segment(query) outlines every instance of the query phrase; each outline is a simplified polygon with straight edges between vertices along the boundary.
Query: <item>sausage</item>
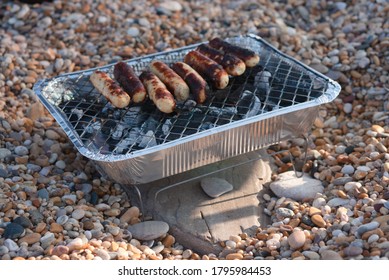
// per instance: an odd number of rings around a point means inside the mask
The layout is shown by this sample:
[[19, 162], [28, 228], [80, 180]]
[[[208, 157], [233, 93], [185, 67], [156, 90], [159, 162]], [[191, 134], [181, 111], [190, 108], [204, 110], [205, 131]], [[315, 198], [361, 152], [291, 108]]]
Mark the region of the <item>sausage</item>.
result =
[[245, 72], [246, 68], [246, 66], [244, 62], [236, 56], [232, 54], [228, 53], [224, 53], [221, 51], [217, 49], [213, 48], [208, 45], [204, 44], [202, 44], [198, 46], [196, 50], [206, 56], [213, 60], [222, 66], [227, 72], [229, 74], [233, 76], [237, 76], [241, 75]]
[[190, 89], [190, 91], [194, 97], [197, 103], [201, 104], [205, 102], [207, 95], [206, 97], [207, 84], [205, 80], [201, 77], [199, 73], [190, 66], [187, 64], [183, 62], [177, 62], [172, 65], [172, 69], [186, 82]]
[[126, 63], [122, 62], [118, 62], [114, 67], [113, 73], [115, 80], [119, 83], [123, 90], [129, 94], [131, 98], [134, 103], [139, 103], [144, 101], [147, 95], [146, 90], [144, 86], [133, 70], [131, 66]]
[[223, 52], [232, 54], [244, 61], [247, 67], [252, 67], [256, 66], [259, 62], [260, 59], [258, 55], [253, 51], [248, 49], [233, 45], [219, 38], [215, 38], [209, 41], [209, 45], [212, 47], [223, 51]]
[[102, 95], [106, 97], [109, 102], [114, 106], [118, 108], [123, 108], [129, 105], [131, 98], [114, 80], [109, 77], [107, 73], [97, 70], [90, 76], [90, 80], [94, 86]]
[[143, 71], [139, 77], [146, 89], [150, 98], [159, 110], [164, 113], [172, 113], [176, 106], [176, 102], [172, 94], [168, 90], [163, 82], [154, 74], [150, 71]]
[[228, 85], [229, 79], [228, 73], [223, 69], [223, 67], [214, 61], [200, 53], [196, 51], [191, 51], [184, 56], [184, 62], [191, 66], [195, 70], [207, 80], [211, 81], [215, 88], [219, 89], [223, 89]]
[[188, 86], [183, 79], [168, 66], [164, 63], [160, 61], [152, 61], [150, 65], [150, 70], [165, 84], [167, 88], [175, 97], [179, 101], [185, 101], [188, 99], [190, 90]]

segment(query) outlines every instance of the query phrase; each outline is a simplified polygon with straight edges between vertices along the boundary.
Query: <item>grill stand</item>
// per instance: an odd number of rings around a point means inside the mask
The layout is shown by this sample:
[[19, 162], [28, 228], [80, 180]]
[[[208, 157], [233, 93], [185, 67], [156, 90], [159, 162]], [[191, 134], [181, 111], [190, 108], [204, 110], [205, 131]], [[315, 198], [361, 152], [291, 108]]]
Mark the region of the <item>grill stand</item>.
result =
[[[301, 177], [304, 173], [297, 171], [292, 155], [288, 150], [267, 153], [262, 150], [226, 160], [222, 163], [211, 164], [211, 166], [199, 168], [204, 170], [193, 170], [154, 182], [144, 185], [130, 185], [124, 188], [129, 198], [136, 199], [142, 214], [142, 221], [151, 219], [166, 221], [170, 227], [170, 232], [176, 236], [176, 240], [182, 245], [196, 249], [201, 253], [220, 252], [221, 248], [216, 244], [229, 238], [224, 234], [238, 234], [242, 232], [250, 232], [250, 227], [264, 225], [269, 218], [263, 213], [264, 202], [261, 197], [267, 192], [267, 188], [262, 188], [263, 184], [270, 182], [271, 174], [276, 168], [271, 159], [274, 155], [287, 152], [289, 153], [296, 177]], [[212, 175], [219, 177], [229, 177], [228, 181], [232, 181], [234, 189], [231, 193], [227, 193], [218, 198], [212, 199], [205, 195], [199, 186], [200, 179]], [[302, 167], [306, 162], [307, 158], [308, 138], [303, 134], [304, 144]], [[229, 213], [215, 213], [220, 210]], [[193, 217], [194, 213], [199, 213], [197, 217]], [[181, 218], [187, 214], [187, 219]], [[179, 222], [185, 219], [185, 223]], [[175, 189], [178, 185], [180, 188]]]

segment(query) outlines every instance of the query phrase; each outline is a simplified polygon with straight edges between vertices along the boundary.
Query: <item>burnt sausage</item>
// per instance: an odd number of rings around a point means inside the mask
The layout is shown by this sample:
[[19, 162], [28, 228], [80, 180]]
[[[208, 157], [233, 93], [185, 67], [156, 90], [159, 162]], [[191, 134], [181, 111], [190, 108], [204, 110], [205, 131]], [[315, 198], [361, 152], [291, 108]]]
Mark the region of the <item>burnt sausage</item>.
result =
[[118, 62], [114, 67], [113, 73], [115, 80], [119, 83], [123, 90], [129, 94], [131, 98], [134, 103], [139, 103], [144, 101], [147, 95], [146, 90], [144, 86], [138, 77], [135, 73], [131, 66], [126, 63], [122, 62]]
[[201, 104], [205, 101], [207, 96], [206, 97], [207, 84], [205, 80], [201, 77], [199, 73], [190, 66], [187, 64], [183, 62], [177, 62], [172, 65], [172, 69], [186, 82], [190, 89], [190, 91], [195, 99], [197, 103]]
[[176, 106], [176, 102], [172, 94], [168, 90], [163, 82], [154, 74], [150, 71], [143, 71], [139, 77], [146, 89], [149, 97], [160, 111], [166, 113], [172, 113]]
[[106, 97], [109, 102], [114, 106], [118, 108], [123, 108], [129, 105], [131, 98], [114, 80], [109, 77], [107, 73], [97, 70], [90, 76], [90, 80], [94, 86], [102, 95]]
[[244, 62], [236, 56], [232, 54], [228, 53], [224, 53], [221, 51], [217, 49], [213, 48], [208, 45], [204, 44], [202, 44], [198, 46], [196, 50], [213, 60], [222, 66], [227, 72], [229, 74], [233, 76], [237, 76], [241, 75], [245, 72], [246, 68], [246, 66]]
[[229, 79], [228, 73], [224, 70], [222, 66], [209, 58], [200, 53], [196, 51], [191, 51], [184, 56], [184, 62], [191, 66], [195, 70], [204, 78], [212, 83], [215, 88], [219, 89], [223, 89], [228, 85]]
[[259, 57], [254, 51], [234, 45], [231, 44], [219, 38], [215, 38], [209, 41], [209, 45], [212, 47], [223, 51], [223, 52], [232, 54], [238, 57], [245, 62], [246, 66], [248, 67], [252, 67], [256, 66], [259, 62], [260, 58]]
[[151, 61], [150, 70], [165, 84], [168, 89], [175, 97], [179, 101], [185, 101], [188, 99], [190, 90], [188, 86], [184, 80], [174, 71], [166, 64], [160, 61]]

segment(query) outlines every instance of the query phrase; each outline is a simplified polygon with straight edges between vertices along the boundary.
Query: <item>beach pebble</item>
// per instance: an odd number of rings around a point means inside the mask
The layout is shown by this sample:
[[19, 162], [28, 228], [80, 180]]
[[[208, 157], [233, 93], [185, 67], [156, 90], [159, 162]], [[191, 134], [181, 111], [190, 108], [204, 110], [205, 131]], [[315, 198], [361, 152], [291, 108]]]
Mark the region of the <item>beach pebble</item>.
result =
[[146, 221], [144, 222], [139, 223], [129, 226], [128, 229], [132, 234], [133, 238], [135, 238], [139, 240], [153, 240], [160, 237], [164, 235], [168, 232], [170, 226], [166, 223], [161, 221]]
[[365, 232], [373, 230], [378, 228], [380, 224], [376, 221], [372, 221], [372, 222], [359, 226], [355, 233], [355, 236], [358, 238], [360, 238]]
[[25, 231], [24, 227], [17, 223], [11, 223], [7, 225], [3, 234], [2, 235], [3, 238], [8, 239], [16, 239], [23, 235], [25, 232]]
[[301, 247], [305, 244], [306, 238], [306, 237], [303, 231], [300, 231], [296, 230], [288, 237], [288, 241], [289, 245], [292, 249], [297, 249]]
[[296, 178], [294, 171], [288, 171], [280, 174], [274, 182], [270, 183], [270, 187], [273, 192], [279, 197], [285, 197], [293, 199], [299, 201], [306, 199], [313, 199], [317, 193], [322, 193], [324, 188], [321, 181], [312, 178], [305, 174], [300, 178]]
[[212, 178], [206, 178], [202, 179], [200, 183], [203, 190], [206, 194], [212, 198], [216, 198], [224, 194], [233, 190], [233, 186], [230, 183], [223, 179], [210, 177]]

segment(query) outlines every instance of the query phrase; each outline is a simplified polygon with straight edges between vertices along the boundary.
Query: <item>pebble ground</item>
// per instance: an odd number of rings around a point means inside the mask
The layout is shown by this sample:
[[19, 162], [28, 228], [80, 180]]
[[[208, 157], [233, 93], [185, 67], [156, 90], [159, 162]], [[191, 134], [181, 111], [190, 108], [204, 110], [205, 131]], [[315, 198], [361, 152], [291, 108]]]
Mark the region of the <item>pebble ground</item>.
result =
[[[0, 259], [301, 259], [388, 259], [389, 255], [389, 100], [389, 7], [385, 0], [340, 2], [312, 0], [266, 1], [130, 1], [84, 0], [62, 1], [31, 5], [6, 0], [0, 2], [0, 236]], [[59, 126], [37, 100], [32, 90], [34, 83], [42, 78], [103, 65], [112, 62], [204, 41], [216, 36], [227, 37], [251, 32], [260, 35], [282, 51], [336, 80], [342, 85], [342, 91], [335, 101], [321, 106], [309, 136], [308, 162], [303, 169], [325, 185], [323, 193], [310, 200], [298, 201], [266, 195], [266, 211], [271, 216], [272, 224], [260, 226], [254, 236], [233, 235], [223, 243], [224, 249], [219, 255], [209, 254], [199, 255], [194, 248], [184, 248], [169, 234], [146, 243], [133, 238], [127, 227], [139, 223], [141, 214], [136, 206], [130, 205], [126, 196], [118, 185], [101, 177], [96, 171], [93, 164], [79, 154]], [[282, 143], [271, 149], [288, 149], [296, 158], [303, 158], [301, 141], [296, 140], [290, 145]], [[275, 160], [279, 174], [291, 168], [287, 154], [280, 154]]]

